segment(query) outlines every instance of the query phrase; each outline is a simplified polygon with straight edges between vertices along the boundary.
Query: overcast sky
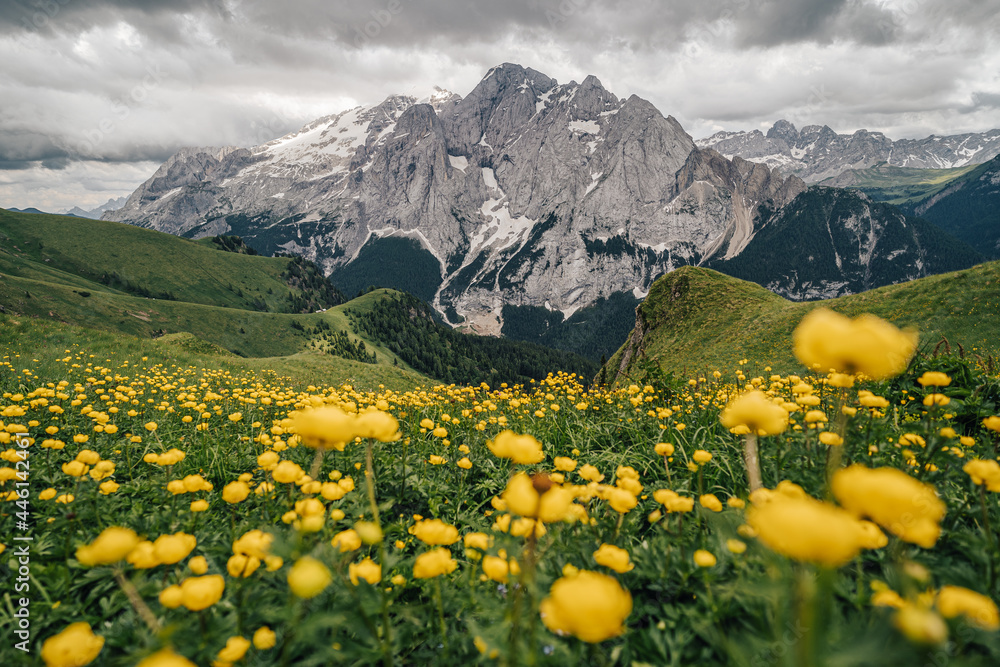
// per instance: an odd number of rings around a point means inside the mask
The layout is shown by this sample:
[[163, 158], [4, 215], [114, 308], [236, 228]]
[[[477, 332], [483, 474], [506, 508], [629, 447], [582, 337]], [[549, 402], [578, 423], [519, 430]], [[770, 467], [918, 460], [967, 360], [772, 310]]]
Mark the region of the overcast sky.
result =
[[294, 130], [311, 119], [401, 93], [423, 96], [436, 84], [465, 96], [491, 67], [506, 61], [531, 67], [564, 82], [595, 74], [619, 98], [637, 94], [678, 119], [695, 139], [722, 129], [765, 129], [780, 117], [801, 125], [826, 124], [838, 131], [881, 130], [894, 139], [1000, 128], [1000, 0], [143, 0], [1, 0], [0, 5], [0, 207], [35, 207], [56, 212], [76, 205], [91, 208], [131, 191], [182, 146], [255, 145]]

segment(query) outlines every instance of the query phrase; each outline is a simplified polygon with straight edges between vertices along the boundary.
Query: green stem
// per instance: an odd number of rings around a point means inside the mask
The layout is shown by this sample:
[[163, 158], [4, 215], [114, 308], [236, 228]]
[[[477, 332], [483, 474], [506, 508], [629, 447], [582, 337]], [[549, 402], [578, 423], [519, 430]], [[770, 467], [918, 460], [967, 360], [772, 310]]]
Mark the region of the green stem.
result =
[[[763, 487], [761, 472], [758, 449], [758, 439], [756, 433], [749, 433], [745, 435], [744, 448], [744, 460], [748, 476], [749, 488], [751, 493]], [[699, 468], [699, 487], [701, 487], [701, 468]]]
[[995, 560], [997, 548], [996, 543], [997, 539], [992, 530], [987, 503], [985, 482], [979, 487], [983, 525], [983, 529], [986, 535], [988, 547], [988, 553], [987, 560], [988, 564], [987, 581], [987, 590], [992, 592], [995, 580], [997, 566]]
[[447, 631], [444, 618], [443, 604], [442, 595], [439, 577], [434, 577], [434, 592], [438, 615], [443, 652], [443, 656], [448, 653]]

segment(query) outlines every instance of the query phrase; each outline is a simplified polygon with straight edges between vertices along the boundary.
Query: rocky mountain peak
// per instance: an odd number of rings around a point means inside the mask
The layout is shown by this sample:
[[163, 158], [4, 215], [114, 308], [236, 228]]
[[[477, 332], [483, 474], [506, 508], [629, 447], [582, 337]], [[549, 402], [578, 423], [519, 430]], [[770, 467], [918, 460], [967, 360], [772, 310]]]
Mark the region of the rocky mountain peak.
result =
[[[796, 128], [791, 122], [782, 119], [777, 121], [768, 131], [766, 135], [767, 139], [782, 139], [790, 145], [794, 145], [797, 141], [799, 137], [799, 133]], [[754, 132], [760, 133], [756, 129]]]
[[[773, 213], [790, 204], [806, 188], [803, 182], [755, 162], [698, 147], [677, 121], [635, 94], [622, 101], [593, 76], [563, 84], [535, 70], [508, 63], [492, 68], [465, 98], [440, 89], [423, 98], [393, 94], [381, 102], [317, 119], [295, 132], [250, 149], [186, 149], [172, 157], [116, 211], [103, 216], [194, 238], [235, 232], [262, 253], [291, 252], [313, 260], [349, 291], [382, 281], [392, 266], [405, 266], [405, 284], [394, 284], [431, 301], [446, 320], [486, 334], [502, 331], [504, 306], [532, 306], [561, 311], [567, 317], [598, 299], [627, 291], [639, 298], [658, 275], [683, 265], [732, 260], [746, 249]], [[795, 126], [776, 122], [773, 132], [792, 137]], [[787, 143], [756, 132], [751, 141]]]
[[763, 163], [813, 183], [836, 177], [848, 170], [865, 169], [881, 163], [902, 167], [943, 169], [984, 163], [1000, 153], [1000, 130], [943, 137], [933, 135], [924, 139], [891, 140], [881, 132], [862, 129], [849, 134], [839, 134], [826, 125], [812, 124], [797, 130], [793, 124], [785, 120], [778, 120], [765, 135], [756, 130], [741, 132], [719, 132], [696, 143], [700, 148], [713, 148], [729, 158], [737, 156]]

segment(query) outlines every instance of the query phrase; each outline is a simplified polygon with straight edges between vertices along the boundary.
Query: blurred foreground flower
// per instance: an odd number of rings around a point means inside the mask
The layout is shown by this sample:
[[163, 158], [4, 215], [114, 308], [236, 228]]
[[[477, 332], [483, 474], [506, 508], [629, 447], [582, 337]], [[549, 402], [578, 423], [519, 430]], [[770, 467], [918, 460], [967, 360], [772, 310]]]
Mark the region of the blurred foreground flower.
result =
[[836, 472], [832, 479], [832, 489], [836, 498], [845, 509], [859, 516], [866, 516], [901, 539], [926, 548], [933, 548], [941, 531], [939, 524], [946, 511], [944, 503], [937, 497], [934, 488], [911, 477], [904, 472], [894, 468], [870, 469], [858, 463]]
[[838, 372], [853, 374], [861, 373], [877, 380], [894, 377], [904, 370], [915, 353], [918, 336], [916, 332], [900, 330], [888, 322], [872, 315], [865, 314], [853, 319], [824, 308], [817, 308], [806, 315], [793, 333], [794, 352], [799, 361], [809, 367], [818, 366], [823, 372], [832, 369]]
[[548, 629], [558, 634], [570, 634], [588, 643], [596, 643], [622, 634], [625, 630], [624, 621], [632, 611], [632, 599], [630, 593], [621, 587], [614, 578], [596, 572], [581, 570], [572, 576], [560, 578], [554, 582], [547, 597], [540, 604], [541, 618]]

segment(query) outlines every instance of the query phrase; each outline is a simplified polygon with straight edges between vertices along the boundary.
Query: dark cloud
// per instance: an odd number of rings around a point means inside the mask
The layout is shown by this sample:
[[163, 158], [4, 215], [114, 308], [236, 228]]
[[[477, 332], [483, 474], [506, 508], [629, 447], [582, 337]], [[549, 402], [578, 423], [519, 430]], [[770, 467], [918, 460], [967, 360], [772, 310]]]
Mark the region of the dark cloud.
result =
[[436, 84], [466, 95], [491, 66], [510, 60], [566, 82], [593, 74], [618, 96], [640, 95], [679, 120], [690, 134], [701, 137], [718, 129], [765, 128], [783, 116], [800, 124], [827, 124], [841, 132], [866, 126], [895, 137], [983, 130], [995, 125], [1000, 91], [999, 0], [287, 0], [0, 0], [0, 205], [31, 204], [31, 192], [47, 194], [36, 203], [56, 209], [61, 198], [92, 207], [134, 188], [158, 163], [183, 146], [256, 145], [297, 128], [315, 118], [398, 93], [421, 96]]

